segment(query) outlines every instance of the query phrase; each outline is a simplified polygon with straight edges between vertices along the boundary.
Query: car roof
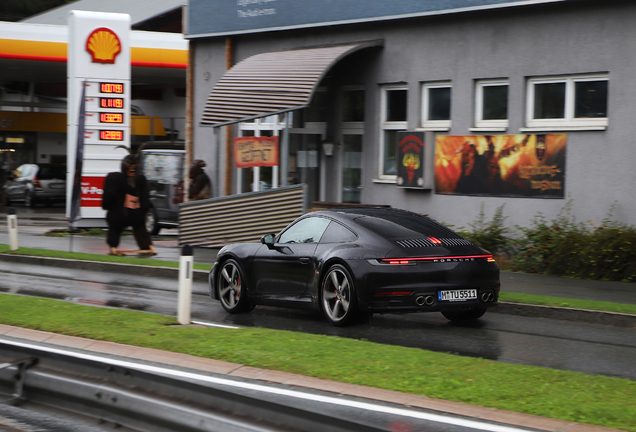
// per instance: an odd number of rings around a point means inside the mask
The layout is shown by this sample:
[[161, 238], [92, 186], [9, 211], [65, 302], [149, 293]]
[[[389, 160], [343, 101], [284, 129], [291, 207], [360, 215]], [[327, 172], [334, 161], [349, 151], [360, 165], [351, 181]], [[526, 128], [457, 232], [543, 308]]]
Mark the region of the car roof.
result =
[[387, 239], [403, 237], [409, 237], [416, 233], [420, 235], [449, 238], [463, 238], [446, 226], [442, 225], [425, 215], [401, 209], [385, 207], [369, 206], [357, 207], [335, 208], [318, 211], [316, 213], [341, 219], [341, 220], [350, 222], [376, 233]]

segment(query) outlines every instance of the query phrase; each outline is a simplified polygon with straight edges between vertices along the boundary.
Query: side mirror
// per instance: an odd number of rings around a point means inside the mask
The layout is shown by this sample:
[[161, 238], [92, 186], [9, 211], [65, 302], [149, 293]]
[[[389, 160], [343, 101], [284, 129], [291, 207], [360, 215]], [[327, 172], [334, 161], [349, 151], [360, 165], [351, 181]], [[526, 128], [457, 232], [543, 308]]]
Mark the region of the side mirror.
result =
[[261, 243], [266, 245], [269, 249], [272, 249], [274, 245], [275, 241], [275, 234], [273, 234], [269, 233], [271, 234], [267, 234], [262, 237], [261, 238]]

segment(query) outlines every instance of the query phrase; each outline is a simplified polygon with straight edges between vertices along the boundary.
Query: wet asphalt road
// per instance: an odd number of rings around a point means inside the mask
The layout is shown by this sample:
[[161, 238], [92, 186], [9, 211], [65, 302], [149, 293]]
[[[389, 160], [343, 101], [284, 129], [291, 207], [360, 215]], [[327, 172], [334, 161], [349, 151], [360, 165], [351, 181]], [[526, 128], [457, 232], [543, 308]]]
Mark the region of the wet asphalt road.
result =
[[[195, 282], [193, 288], [192, 319], [226, 325], [254, 326], [344, 337], [483, 358], [505, 362], [540, 366], [636, 380], [636, 368], [633, 363], [636, 353], [636, 341], [634, 329], [549, 319], [489, 313], [476, 323], [462, 325], [450, 323], [441, 314], [375, 315], [369, 320], [350, 327], [338, 328], [330, 326], [321, 315], [308, 312], [261, 306], [246, 314], [234, 315], [226, 313], [218, 302], [209, 298], [207, 283]], [[62, 269], [54, 267], [0, 262], [0, 292], [53, 298], [84, 304], [118, 307], [176, 316], [178, 281], [156, 277], [123, 275], [110, 272]]]

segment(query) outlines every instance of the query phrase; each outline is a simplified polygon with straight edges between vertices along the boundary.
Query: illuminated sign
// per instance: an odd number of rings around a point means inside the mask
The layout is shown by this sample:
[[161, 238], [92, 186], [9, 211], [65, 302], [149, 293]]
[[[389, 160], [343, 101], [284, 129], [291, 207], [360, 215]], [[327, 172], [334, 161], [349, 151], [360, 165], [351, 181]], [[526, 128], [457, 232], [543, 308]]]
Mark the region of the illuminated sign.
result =
[[124, 84], [122, 83], [100, 83], [100, 92], [102, 93], [117, 94], [123, 94], [124, 92]]
[[87, 39], [86, 44], [86, 50], [92, 55], [92, 62], [101, 63], [114, 63], [116, 57], [121, 51], [121, 43], [119, 37], [111, 30], [102, 26], [92, 32]]
[[100, 130], [99, 133], [100, 140], [107, 141], [123, 141], [124, 139], [124, 134], [123, 130]]
[[99, 102], [100, 108], [110, 108], [123, 109], [124, 107], [124, 99], [122, 98], [99, 98]]
[[103, 123], [123, 123], [123, 117], [124, 119], [123, 113], [100, 113], [100, 122]]

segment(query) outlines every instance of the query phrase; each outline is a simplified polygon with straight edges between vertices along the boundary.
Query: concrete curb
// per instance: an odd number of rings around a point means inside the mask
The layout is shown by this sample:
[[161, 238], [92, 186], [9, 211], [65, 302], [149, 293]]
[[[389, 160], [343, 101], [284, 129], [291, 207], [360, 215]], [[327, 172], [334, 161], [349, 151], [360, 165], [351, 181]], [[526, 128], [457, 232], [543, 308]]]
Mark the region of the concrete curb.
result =
[[[0, 254], [3, 260], [7, 262], [21, 263], [28, 264], [81, 270], [104, 271], [118, 273], [127, 275], [148, 276], [167, 278], [178, 278], [179, 269], [170, 267], [156, 266], [137, 265], [118, 263], [100, 262], [80, 260], [75, 260], [59, 258], [6, 254]], [[193, 281], [198, 282], [208, 282], [208, 271], [193, 269]]]
[[514, 303], [501, 302], [496, 306], [489, 308], [488, 312], [493, 313], [508, 314], [529, 317], [537, 317], [587, 323], [629, 328], [636, 328], [636, 315], [599, 311], [570, 308], [537, 305], [533, 305]]
[[[501, 302], [496, 306], [489, 308], [489, 313], [496, 313], [530, 317], [537, 317], [630, 328], [636, 328], [636, 315], [569, 308]], [[178, 268], [89, 261], [7, 254], [0, 254], [4, 261], [81, 270], [105, 271], [123, 274], [142, 276], [148, 276], [178, 279]], [[194, 269], [192, 279], [196, 282], [208, 282], [208, 271]]]

